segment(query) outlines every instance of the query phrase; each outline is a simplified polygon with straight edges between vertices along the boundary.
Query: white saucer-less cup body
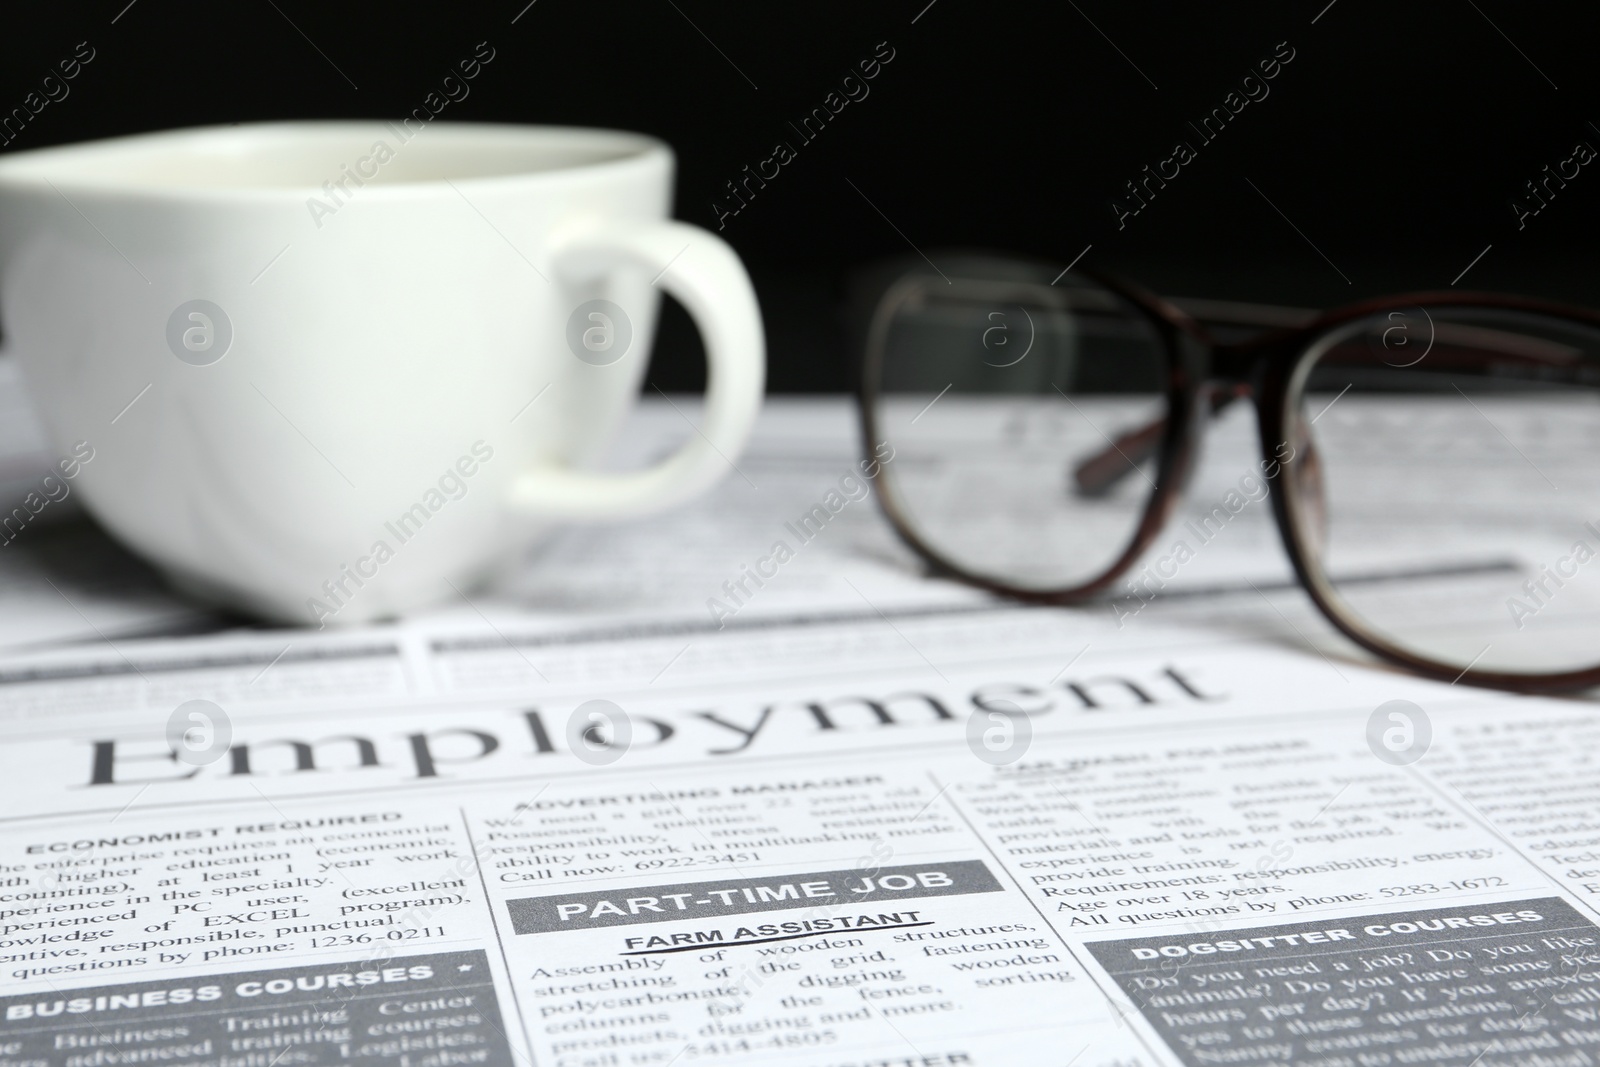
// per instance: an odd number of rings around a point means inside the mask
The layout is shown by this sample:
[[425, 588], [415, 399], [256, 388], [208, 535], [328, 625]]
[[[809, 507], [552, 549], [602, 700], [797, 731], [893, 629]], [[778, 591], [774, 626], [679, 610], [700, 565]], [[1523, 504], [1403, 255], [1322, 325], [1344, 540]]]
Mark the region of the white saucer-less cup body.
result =
[[[608, 131], [512, 126], [342, 122], [273, 124], [175, 131], [9, 155], [0, 160], [0, 320], [5, 354], [19, 358], [54, 443], [64, 457], [93, 452], [73, 481], [93, 515], [187, 590], [282, 621], [353, 624], [463, 595], [486, 570], [553, 521], [632, 517], [681, 503], [730, 472], [760, 406], [765, 354], [758, 308], [746, 272], [728, 246], [708, 231], [668, 220], [673, 159], [667, 146], [647, 137]], [[642, 472], [599, 473], [584, 469], [609, 442], [639, 391], [662, 290], [683, 303], [700, 329], [710, 369], [701, 423], [678, 452]]]

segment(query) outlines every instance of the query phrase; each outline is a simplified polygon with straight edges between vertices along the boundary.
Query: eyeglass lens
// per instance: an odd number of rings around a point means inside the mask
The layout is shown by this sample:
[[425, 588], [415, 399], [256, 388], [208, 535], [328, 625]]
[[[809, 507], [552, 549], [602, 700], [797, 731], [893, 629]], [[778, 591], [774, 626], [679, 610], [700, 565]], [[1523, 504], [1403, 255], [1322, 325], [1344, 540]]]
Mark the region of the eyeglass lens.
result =
[[1297, 461], [1290, 498], [1304, 539], [1342, 609], [1405, 651], [1464, 669], [1556, 673], [1600, 664], [1600, 647], [1593, 638], [1600, 618], [1600, 331], [1565, 319], [1492, 308], [1419, 307], [1374, 314], [1322, 336], [1306, 352], [1292, 380], [1290, 424], [1309, 447]]
[[[1168, 352], [1154, 323], [1122, 298], [1097, 284], [1069, 276], [1056, 283], [913, 276], [893, 287], [881, 305], [869, 339], [876, 376], [878, 433], [895, 451], [878, 485], [905, 522], [946, 563], [982, 578], [1029, 590], [1055, 590], [1082, 585], [1099, 577], [1128, 549], [1152, 495], [1166, 402]], [[1082, 479], [1076, 468], [1086, 458], [1107, 451], [1129, 427], [1155, 428], [1111, 451], [1109, 461]]]

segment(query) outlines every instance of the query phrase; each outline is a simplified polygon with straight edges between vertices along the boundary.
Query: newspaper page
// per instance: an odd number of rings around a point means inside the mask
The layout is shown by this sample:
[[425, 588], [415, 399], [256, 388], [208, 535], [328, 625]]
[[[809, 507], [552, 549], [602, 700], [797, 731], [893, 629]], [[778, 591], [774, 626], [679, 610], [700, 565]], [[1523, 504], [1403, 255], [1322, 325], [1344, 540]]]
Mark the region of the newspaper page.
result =
[[[993, 605], [986, 593], [933, 577], [884, 521], [863, 471], [853, 402], [843, 397], [769, 397], [747, 448], [718, 487], [680, 509], [636, 522], [568, 527], [530, 547], [483, 588], [456, 593], [407, 621], [477, 639], [500, 643], [494, 629], [559, 633], [673, 626], [688, 635], [824, 615], [878, 616]], [[1474, 443], [1468, 459], [1430, 473], [1426, 498], [1394, 466], [1420, 422], [1416, 412], [1399, 422], [1348, 396], [1319, 422], [1366, 442], [1360, 470], [1366, 505], [1351, 521], [1372, 526], [1377, 547], [1390, 524], [1401, 523], [1430, 547], [1426, 567], [1408, 582], [1393, 574], [1385, 585], [1393, 596], [1432, 616], [1451, 613], [1450, 595], [1496, 604], [1572, 542], [1505, 535], [1506, 522], [1522, 523], [1525, 510], [1500, 508], [1495, 499], [1523, 499], [1507, 486], [1527, 477], [1529, 456], [1564, 487], [1590, 484], [1582, 447], [1563, 448], [1517, 427], [1528, 420], [1513, 408], [1494, 412], [1520, 441], [1514, 449], [1470, 407], [1431, 413], [1429, 436]], [[1160, 618], [1261, 639], [1286, 631], [1322, 646], [1331, 635], [1299, 591], [1272, 520], [1251, 413], [1240, 404], [1208, 424], [1203, 454], [1180, 511], [1106, 601], [1087, 607], [1136, 630]], [[62, 647], [239, 629], [246, 621], [182, 599], [164, 587], [159, 576], [86, 521], [52, 521], [77, 506], [77, 491], [56, 479], [64, 495], [0, 544], [0, 649]], [[640, 466], [670, 452], [700, 418], [698, 398], [645, 397], [633, 413], [610, 461], [619, 467]], [[0, 476], [12, 466], [36, 483], [55, 460], [0, 439]], [[1594, 612], [1593, 594], [1569, 587], [1537, 623]], [[0, 513], [12, 513], [33, 490], [0, 480]], [[1437, 500], [1483, 499], [1469, 521]], [[17, 400], [0, 358], [0, 408]], [[1125, 423], [1102, 417], [1102, 431], [1115, 434]], [[971, 519], [960, 507], [943, 518], [958, 524]], [[1507, 560], [1507, 544], [1521, 546], [1525, 559]], [[32, 419], [17, 419], [21, 437]]]
[[1083, 612], [953, 610], [683, 635], [649, 631], [553, 645], [503, 631], [500, 647], [415, 634], [383, 648], [368, 634], [306, 638], [273, 666], [274, 635], [138, 644], [5, 663], [0, 682], [6, 805], [0, 823], [0, 1058], [7, 1067], [250, 1067], [367, 1063], [404, 1067], [724, 1064], [867, 1065], [1401, 1064], [1586, 1065], [1600, 1052], [1600, 839], [1592, 761], [1600, 720], [1588, 704], [1516, 698], [1443, 686], [1290, 647], [1146, 621], [1120, 631]]

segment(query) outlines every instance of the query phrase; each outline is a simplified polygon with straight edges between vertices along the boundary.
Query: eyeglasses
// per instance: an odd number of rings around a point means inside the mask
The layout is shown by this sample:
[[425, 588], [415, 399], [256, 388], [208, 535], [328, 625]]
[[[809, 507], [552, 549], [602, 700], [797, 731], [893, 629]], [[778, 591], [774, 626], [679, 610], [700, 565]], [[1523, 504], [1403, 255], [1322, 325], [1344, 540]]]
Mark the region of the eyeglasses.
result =
[[[1322, 613], [1349, 639], [1381, 658], [1431, 678], [1527, 692], [1600, 685], [1600, 314], [1516, 297], [1450, 292], [1412, 294], [1325, 312], [1189, 301], [1188, 311], [1133, 286], [1087, 272], [1054, 274], [1038, 264], [974, 258], [941, 263], [947, 275], [916, 269], [879, 282], [866, 302], [859, 397], [865, 449], [881, 463], [878, 499], [901, 538], [939, 573], [1008, 596], [1052, 605], [1104, 600], [1120, 620], [1138, 612], [1182, 574], [1258, 575], [1268, 554], [1238, 531], [1244, 511], [1270, 509], [1294, 573]], [[1183, 503], [1203, 430], [1248, 397], [1254, 401], [1260, 458], [1233, 470], [1207, 462], [1204, 483]]]

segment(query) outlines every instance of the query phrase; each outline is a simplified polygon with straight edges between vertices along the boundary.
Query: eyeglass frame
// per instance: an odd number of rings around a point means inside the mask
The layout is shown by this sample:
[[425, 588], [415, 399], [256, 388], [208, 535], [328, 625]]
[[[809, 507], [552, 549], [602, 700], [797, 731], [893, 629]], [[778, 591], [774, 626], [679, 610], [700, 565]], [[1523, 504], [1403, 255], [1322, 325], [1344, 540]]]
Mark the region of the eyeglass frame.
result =
[[[1153, 487], [1127, 548], [1093, 580], [1069, 588], [1041, 590], [1005, 583], [948, 559], [920, 535], [895, 495], [892, 479], [875, 478], [878, 504], [900, 540], [932, 566], [934, 572], [1007, 598], [1040, 605], [1073, 606], [1091, 602], [1129, 572], [1169, 524], [1189, 482], [1206, 422], [1200, 408], [1209, 400], [1214, 414], [1235, 399], [1248, 399], [1254, 406], [1263, 464], [1277, 464], [1280, 491], [1268, 493], [1275, 522], [1297, 580], [1324, 617], [1349, 640], [1380, 659], [1429, 679], [1516, 692], [1553, 693], [1600, 686], [1600, 662], [1589, 668], [1551, 673], [1465, 669], [1420, 655], [1389, 640], [1345, 604], [1319, 563], [1304, 521], [1304, 504], [1297, 504], [1306, 449], [1296, 447], [1287, 459], [1277, 453], [1278, 444], [1290, 444], [1291, 388], [1301, 364], [1319, 355], [1315, 342], [1342, 327], [1376, 315], [1422, 307], [1483, 308], [1566, 319], [1600, 331], [1600, 313], [1545, 300], [1485, 292], [1425, 291], [1372, 299], [1323, 312], [1303, 325], [1280, 328], [1234, 343], [1219, 342], [1195, 318], [1166, 299], [1112, 274], [1081, 268], [1072, 273], [1093, 282], [1142, 312], [1160, 337], [1167, 364], [1164, 423]], [[911, 275], [890, 286], [878, 300], [860, 356], [856, 395], [864, 455], [873, 457], [880, 438], [877, 412], [885, 336], [897, 302], [891, 299], [897, 288], [927, 282], [927, 276]]]

